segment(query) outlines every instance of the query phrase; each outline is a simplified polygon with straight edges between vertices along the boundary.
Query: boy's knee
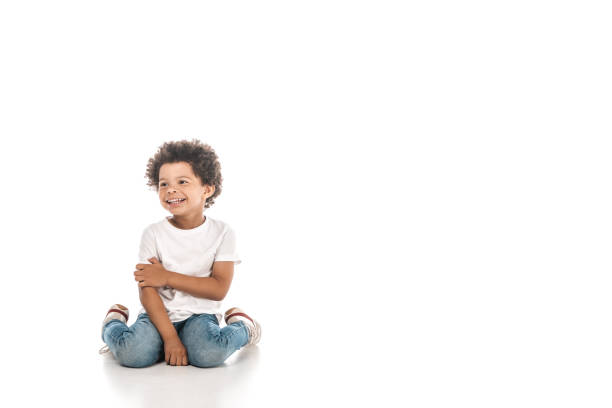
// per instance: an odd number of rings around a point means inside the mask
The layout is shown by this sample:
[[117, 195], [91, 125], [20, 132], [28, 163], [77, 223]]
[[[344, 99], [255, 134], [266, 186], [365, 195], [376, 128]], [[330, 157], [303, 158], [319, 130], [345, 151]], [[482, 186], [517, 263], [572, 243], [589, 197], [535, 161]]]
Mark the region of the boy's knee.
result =
[[159, 359], [160, 353], [160, 349], [157, 345], [143, 342], [128, 341], [124, 341], [117, 344], [115, 356], [121, 366], [135, 368], [141, 368], [150, 366], [156, 363]]
[[142, 368], [151, 366], [155, 364], [158, 360], [157, 355], [155, 357], [151, 354], [133, 353], [117, 352], [116, 356], [118, 361], [120, 365], [127, 367], [134, 368]]
[[210, 367], [214, 367], [223, 364], [227, 357], [224, 350], [216, 349], [196, 349], [198, 350], [188, 352], [188, 356], [189, 364], [199, 367], [205, 368]]

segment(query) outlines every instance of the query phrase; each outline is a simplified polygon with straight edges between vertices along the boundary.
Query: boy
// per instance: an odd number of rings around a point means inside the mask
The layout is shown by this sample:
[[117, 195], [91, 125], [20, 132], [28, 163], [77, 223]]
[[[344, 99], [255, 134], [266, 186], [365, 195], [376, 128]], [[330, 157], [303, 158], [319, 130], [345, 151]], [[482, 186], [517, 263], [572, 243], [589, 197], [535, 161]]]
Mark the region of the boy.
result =
[[168, 365], [194, 365], [200, 367], [220, 366], [232, 353], [244, 346], [258, 344], [261, 334], [261, 325], [238, 308], [226, 310], [224, 317], [227, 324], [222, 330], [219, 326], [221, 303], [230, 288], [235, 264], [242, 263], [236, 251], [235, 233], [226, 223], [203, 215], [204, 209], [210, 207], [221, 191], [222, 179], [218, 158], [211, 147], [195, 140], [164, 143], [148, 162], [146, 175], [149, 185], [157, 190], [161, 205], [172, 214], [161, 221], [150, 225], [143, 232], [140, 245], [139, 260], [133, 277], [138, 283], [140, 300], [143, 306], [135, 323], [128, 328], [129, 309], [117, 303], [108, 310], [102, 326], [102, 339], [108, 345], [99, 352], [111, 351], [120, 364], [129, 367], [146, 367], [164, 359]]

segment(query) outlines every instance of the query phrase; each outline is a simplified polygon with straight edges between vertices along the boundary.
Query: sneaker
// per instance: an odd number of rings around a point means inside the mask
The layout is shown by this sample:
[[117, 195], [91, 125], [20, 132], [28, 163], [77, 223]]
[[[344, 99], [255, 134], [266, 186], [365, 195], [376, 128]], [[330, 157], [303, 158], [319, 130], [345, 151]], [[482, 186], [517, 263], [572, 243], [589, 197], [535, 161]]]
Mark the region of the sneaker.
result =
[[[115, 304], [110, 307], [102, 324], [101, 336], [102, 336], [104, 327], [110, 320], [116, 319], [121, 321], [127, 323], [129, 316], [129, 312], [128, 308], [120, 304]], [[99, 350], [99, 354], [108, 353], [109, 349], [107, 345], [106, 345]]]
[[257, 344], [260, 340], [261, 336], [261, 325], [257, 321], [253, 319], [249, 316], [242, 310], [234, 306], [225, 312], [225, 321], [228, 325], [235, 322], [242, 321], [247, 328], [249, 335], [247, 345], [253, 345]]

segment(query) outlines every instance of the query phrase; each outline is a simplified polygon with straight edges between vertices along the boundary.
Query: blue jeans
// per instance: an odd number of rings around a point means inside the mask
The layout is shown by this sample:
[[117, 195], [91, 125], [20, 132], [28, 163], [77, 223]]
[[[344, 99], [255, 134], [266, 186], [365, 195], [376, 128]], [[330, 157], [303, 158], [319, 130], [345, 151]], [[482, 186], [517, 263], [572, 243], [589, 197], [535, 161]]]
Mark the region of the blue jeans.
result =
[[[247, 343], [248, 339], [248, 330], [243, 322], [235, 322], [221, 329], [217, 317], [213, 314], [194, 314], [185, 320], [173, 323], [180, 339], [186, 349], [189, 364], [200, 367], [212, 367], [222, 364], [228, 357]], [[146, 367], [165, 360], [164, 344], [159, 332], [149, 318], [148, 313], [141, 313], [133, 324], [129, 327], [120, 320], [114, 319], [107, 322], [103, 329], [102, 338], [114, 356], [122, 366], [133, 367]]]

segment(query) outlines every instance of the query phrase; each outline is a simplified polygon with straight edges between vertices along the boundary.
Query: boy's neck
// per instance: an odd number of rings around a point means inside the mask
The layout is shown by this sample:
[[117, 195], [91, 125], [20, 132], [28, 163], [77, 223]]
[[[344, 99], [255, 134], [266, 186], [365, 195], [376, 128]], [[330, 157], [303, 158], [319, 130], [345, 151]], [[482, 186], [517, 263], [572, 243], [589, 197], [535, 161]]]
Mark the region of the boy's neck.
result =
[[195, 228], [201, 225], [206, 221], [206, 217], [202, 215], [197, 215], [192, 216], [185, 216], [177, 217], [175, 214], [173, 217], [169, 218], [169, 222], [174, 226], [180, 229], [184, 229], [186, 230]]

